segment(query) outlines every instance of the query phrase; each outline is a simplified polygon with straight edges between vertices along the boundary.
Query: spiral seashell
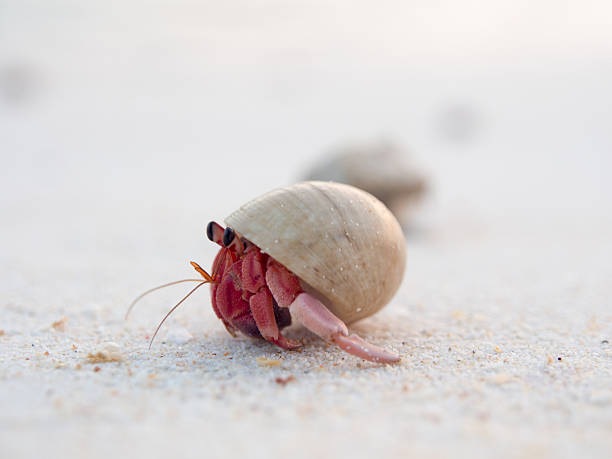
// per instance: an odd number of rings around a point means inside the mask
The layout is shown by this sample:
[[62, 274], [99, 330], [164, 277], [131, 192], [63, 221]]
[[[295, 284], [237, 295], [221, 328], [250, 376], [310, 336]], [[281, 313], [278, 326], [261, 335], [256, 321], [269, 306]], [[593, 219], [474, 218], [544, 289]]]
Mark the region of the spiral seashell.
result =
[[348, 323], [370, 316], [380, 310], [391, 300], [401, 283], [405, 267], [406, 250], [404, 236], [397, 220], [384, 204], [371, 195], [355, 187], [338, 183], [310, 181], [271, 191], [245, 204], [225, 219], [226, 224], [231, 227], [294, 273], [300, 280], [304, 289], [322, 302], [338, 317]]

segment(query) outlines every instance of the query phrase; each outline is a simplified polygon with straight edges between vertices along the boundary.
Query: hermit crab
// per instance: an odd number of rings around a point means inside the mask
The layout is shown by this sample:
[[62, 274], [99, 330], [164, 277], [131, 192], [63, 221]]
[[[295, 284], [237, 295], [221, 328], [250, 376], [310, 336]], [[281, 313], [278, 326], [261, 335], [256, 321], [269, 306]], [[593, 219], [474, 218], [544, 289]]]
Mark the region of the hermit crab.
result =
[[301, 344], [283, 335], [282, 329], [291, 324], [292, 318], [320, 337], [349, 353], [369, 361], [388, 363], [396, 363], [401, 359], [394, 353], [369, 343], [348, 331], [346, 324], [372, 315], [388, 303], [400, 285], [405, 267], [405, 241], [399, 223], [387, 208], [370, 194], [349, 185], [312, 181], [274, 190], [249, 202], [227, 217], [225, 228], [215, 222], [209, 222], [206, 232], [209, 239], [221, 247], [213, 263], [210, 274], [194, 262], [190, 262], [203, 279], [185, 279], [160, 286], [143, 293], [130, 305], [128, 312], [141, 297], [157, 289], [182, 282], [199, 282], [161, 321], [155, 334], [169, 315], [193, 292], [206, 283], [211, 283], [211, 301], [214, 312], [232, 336], [240, 332], [246, 335], [264, 339], [284, 349], [297, 349]]

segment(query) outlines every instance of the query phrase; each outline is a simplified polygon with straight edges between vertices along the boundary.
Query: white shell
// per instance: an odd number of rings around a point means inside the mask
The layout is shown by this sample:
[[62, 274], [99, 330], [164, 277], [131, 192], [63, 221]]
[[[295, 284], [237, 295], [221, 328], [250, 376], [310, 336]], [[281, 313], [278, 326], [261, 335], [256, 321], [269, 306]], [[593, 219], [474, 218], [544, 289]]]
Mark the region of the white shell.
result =
[[299, 277], [305, 289], [316, 296], [337, 316], [347, 323], [372, 315], [386, 305], [394, 295], [402, 280], [405, 266], [405, 239], [399, 224], [390, 211], [378, 200], [371, 195], [355, 187], [329, 182], [304, 182], [288, 187], [274, 190], [249, 202], [226, 218], [225, 223], [285, 266]]

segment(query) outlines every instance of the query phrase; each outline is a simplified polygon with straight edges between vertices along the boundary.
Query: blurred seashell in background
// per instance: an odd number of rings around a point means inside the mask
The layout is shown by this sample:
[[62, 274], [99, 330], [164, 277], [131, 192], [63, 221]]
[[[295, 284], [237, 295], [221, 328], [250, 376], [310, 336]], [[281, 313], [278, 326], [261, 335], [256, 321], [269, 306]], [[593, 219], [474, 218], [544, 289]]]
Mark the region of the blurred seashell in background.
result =
[[0, 105], [15, 106], [22, 105], [35, 98], [36, 92], [40, 87], [40, 76], [36, 68], [28, 63], [19, 61], [11, 62], [0, 62]]
[[426, 175], [415, 163], [408, 152], [391, 142], [385, 141], [370, 143], [345, 147], [334, 152], [324, 160], [314, 165], [310, 171], [302, 177], [307, 180], [331, 181], [348, 184], [364, 190], [375, 196], [387, 206], [394, 214], [405, 230], [410, 224], [410, 217], [416, 206], [425, 194], [428, 187]]

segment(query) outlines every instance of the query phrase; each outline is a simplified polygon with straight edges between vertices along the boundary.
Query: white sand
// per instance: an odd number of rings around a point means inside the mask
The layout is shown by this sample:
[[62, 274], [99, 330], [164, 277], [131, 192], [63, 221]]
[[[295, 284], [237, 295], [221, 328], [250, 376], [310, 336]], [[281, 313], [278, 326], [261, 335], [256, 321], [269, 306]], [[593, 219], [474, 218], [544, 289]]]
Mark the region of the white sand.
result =
[[[178, 292], [146, 301], [126, 324], [121, 315], [134, 289], [102, 285], [67, 269], [53, 275], [54, 283], [42, 280], [46, 293], [38, 285], [13, 296], [3, 309], [0, 365], [1, 443], [4, 457], [83, 457], [105, 457], [123, 450], [142, 457], [217, 455], [238, 456], [281, 454], [304, 457], [314, 454], [399, 457], [409, 453], [432, 456], [571, 456], [607, 457], [612, 443], [612, 314], [609, 303], [612, 247], [610, 223], [595, 222], [557, 233], [541, 226], [481, 228], [481, 233], [467, 242], [450, 228], [428, 238], [410, 240], [410, 260], [405, 282], [395, 301], [384, 312], [352, 327], [368, 339], [399, 351], [404, 359], [400, 365], [387, 367], [358, 361], [297, 328], [289, 334], [306, 342], [302, 352], [282, 352], [270, 345], [245, 338], [231, 339], [208, 308], [208, 296], [201, 294], [173, 318], [149, 352], [146, 341], [165, 306]], [[88, 363], [87, 355], [102, 350], [106, 341], [118, 343], [125, 360], [111, 363]], [[69, 291], [74, 278], [87, 283], [95, 292]], [[97, 264], [102, 272], [113, 264], [110, 254]], [[54, 330], [52, 323], [66, 316], [65, 331]], [[261, 358], [280, 361], [280, 366], [262, 366]], [[296, 379], [283, 386], [274, 380], [292, 376]], [[138, 289], [145, 285], [142, 274], [136, 273]], [[195, 339], [183, 342], [189, 332]]]
[[[157, 4], [144, 11], [127, 1], [120, 11], [59, 1], [33, 5], [17, 1], [0, 14], [0, 70], [10, 65], [31, 71], [22, 102], [0, 101], [1, 194], [0, 333], [0, 458], [149, 457], [610, 457], [612, 446], [612, 215], [609, 61], [610, 28], [597, 8], [576, 7], [570, 22], [543, 5], [509, 11], [485, 7], [478, 18], [449, 4], [434, 9], [391, 6], [374, 12], [340, 1], [333, 14], [317, 3], [293, 7], [247, 2], [236, 7]], [[404, 360], [397, 366], [379, 366], [348, 356], [297, 327], [287, 333], [305, 343], [302, 352], [283, 352], [264, 342], [229, 337], [210, 308], [207, 292], [201, 291], [174, 314], [149, 352], [148, 339], [160, 318], [185, 290], [179, 286], [142, 301], [128, 322], [122, 318], [128, 302], [144, 288], [192, 275], [189, 259], [209, 267], [216, 249], [202, 236], [208, 219], [221, 219], [248, 198], [293, 179], [330, 145], [383, 132], [413, 148], [431, 173], [432, 193], [408, 237], [408, 264], [404, 284], [393, 302], [381, 313], [351, 327], [370, 341], [397, 350]], [[475, 125], [471, 143], [453, 145], [435, 133], [438, 110], [458, 101], [467, 103], [483, 121]], [[119, 361], [90, 363], [89, 354], [101, 353]]]

